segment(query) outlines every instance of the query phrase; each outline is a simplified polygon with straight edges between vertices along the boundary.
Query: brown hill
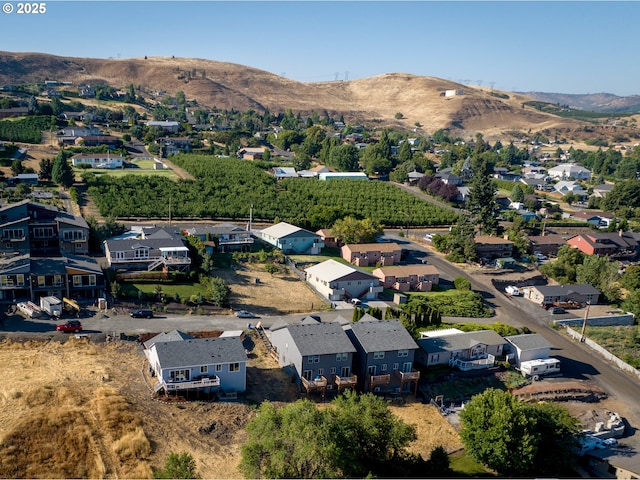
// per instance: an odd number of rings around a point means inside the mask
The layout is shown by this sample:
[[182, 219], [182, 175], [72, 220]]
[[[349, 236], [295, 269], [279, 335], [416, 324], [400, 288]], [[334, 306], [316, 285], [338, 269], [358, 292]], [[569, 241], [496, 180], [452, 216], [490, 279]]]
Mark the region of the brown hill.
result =
[[[522, 95], [502, 92], [499, 96], [488, 89], [464, 85], [437, 78], [394, 73], [344, 82], [301, 83], [260, 70], [236, 64], [200, 59], [160, 57], [125, 59], [99, 59], [60, 57], [46, 54], [0, 52], [0, 84], [42, 83], [46, 80], [70, 81], [75, 84], [104, 82], [116, 88], [134, 84], [149, 92], [164, 91], [171, 94], [182, 89], [188, 99], [195, 99], [203, 106], [240, 110], [253, 109], [260, 111], [266, 109], [275, 112], [290, 109], [303, 114], [313, 112], [343, 115], [349, 122], [377, 119], [384, 124], [395, 124], [400, 127], [411, 128], [419, 122], [427, 132], [449, 127], [454, 134], [472, 136], [479, 132], [490, 138], [508, 130], [537, 131], [546, 129], [573, 130], [580, 127], [582, 123], [542, 113], [521, 104], [529, 98]], [[444, 90], [463, 89], [464, 95], [452, 97], [441, 96]], [[400, 112], [404, 117], [399, 120], [394, 117]]]

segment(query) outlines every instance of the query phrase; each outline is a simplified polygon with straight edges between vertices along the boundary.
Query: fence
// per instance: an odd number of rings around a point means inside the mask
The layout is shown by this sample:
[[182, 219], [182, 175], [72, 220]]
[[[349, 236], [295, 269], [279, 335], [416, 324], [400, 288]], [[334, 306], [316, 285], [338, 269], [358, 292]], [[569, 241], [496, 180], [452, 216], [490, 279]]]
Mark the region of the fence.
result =
[[[640, 371], [623, 361], [601, 346], [595, 342], [586, 338], [584, 338], [583, 342], [592, 349], [602, 356], [607, 360], [612, 362], [622, 370], [632, 374], [640, 380]], [[564, 325], [568, 334], [571, 338], [580, 342], [582, 337], [581, 333], [574, 330], [567, 325]]]

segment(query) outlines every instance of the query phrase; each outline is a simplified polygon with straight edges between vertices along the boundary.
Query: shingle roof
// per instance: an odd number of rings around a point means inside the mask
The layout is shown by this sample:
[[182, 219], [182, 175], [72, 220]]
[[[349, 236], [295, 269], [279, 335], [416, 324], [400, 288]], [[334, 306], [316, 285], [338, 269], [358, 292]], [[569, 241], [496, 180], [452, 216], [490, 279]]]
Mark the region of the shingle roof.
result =
[[538, 286], [534, 287], [544, 296], [561, 296], [568, 295], [571, 293], [576, 293], [582, 295], [598, 295], [602, 293], [590, 284], [574, 284], [572, 285], [554, 285]]
[[195, 338], [181, 331], [175, 329], [167, 333], [167, 332], [160, 333], [143, 343], [144, 347], [148, 349], [149, 348], [156, 343], [160, 342], [179, 341], [190, 339]]
[[172, 341], [158, 342], [154, 345], [162, 369], [208, 365], [222, 363], [226, 363], [247, 362], [247, 356], [240, 337], [216, 337], [218, 338], [188, 339], [180, 341]]
[[398, 320], [387, 320], [365, 321], [360, 321], [352, 324], [351, 329], [354, 335], [362, 347], [367, 353], [381, 351], [391, 351], [409, 349], [417, 349], [418, 346], [410, 334]]
[[500, 345], [508, 342], [496, 332], [492, 330], [482, 330], [478, 331], [467, 332], [437, 337], [425, 338], [417, 340], [418, 345], [424, 350], [430, 353], [434, 353], [438, 351], [452, 351], [469, 349], [479, 344], [494, 345]]
[[543, 337], [539, 334], [521, 334], [517, 335], [505, 337], [505, 340], [512, 344], [522, 351], [543, 348], [551, 347], [552, 345]]
[[357, 252], [369, 252], [373, 251], [386, 252], [391, 252], [400, 251], [401, 247], [396, 243], [370, 243], [366, 244], [348, 244], [343, 247], [350, 249], [349, 250], [354, 253]]
[[290, 325], [287, 328], [300, 353], [304, 356], [313, 355], [319, 355], [339, 353], [356, 352], [355, 348], [342, 328], [340, 324], [335, 322], [321, 323], [309, 323]]
[[385, 276], [394, 276], [396, 277], [406, 275], [438, 275], [439, 273], [438, 269], [432, 265], [427, 264], [423, 265], [416, 265], [396, 266], [380, 267], [373, 272], [379, 271]]
[[327, 282], [331, 282], [341, 280], [348, 276], [352, 280], [370, 280], [375, 282], [379, 282], [378, 278], [372, 275], [331, 259], [330, 259], [305, 269], [308, 274], [313, 275]]
[[285, 222], [281, 222], [277, 224], [262, 230], [262, 234], [265, 234], [275, 238], [282, 238], [287, 237], [291, 235], [303, 233], [306, 236], [311, 236], [320, 237], [313, 232], [308, 231], [294, 225]]

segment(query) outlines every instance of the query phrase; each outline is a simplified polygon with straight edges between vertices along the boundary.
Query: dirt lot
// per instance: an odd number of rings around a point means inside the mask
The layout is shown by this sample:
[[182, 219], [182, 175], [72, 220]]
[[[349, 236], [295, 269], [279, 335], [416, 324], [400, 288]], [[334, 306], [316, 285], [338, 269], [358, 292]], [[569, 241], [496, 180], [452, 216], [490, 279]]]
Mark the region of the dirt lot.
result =
[[[275, 402], [289, 402], [298, 399], [297, 389], [272, 358], [265, 355], [261, 345], [257, 344], [248, 366], [248, 391], [242, 401], [231, 403], [166, 403], [152, 398], [143, 355], [138, 344], [124, 341], [102, 344], [71, 338], [64, 343], [50, 341], [0, 344], [0, 373], [11, 382], [0, 397], [0, 478], [76, 478], [149, 478], [153, 469], [161, 466], [169, 453], [187, 451], [196, 459], [198, 473], [205, 478], [241, 478], [237, 467], [245, 434], [243, 427], [256, 411], [251, 406], [266, 399]], [[417, 426], [419, 439], [411, 445], [412, 450], [427, 456], [435, 446], [442, 445], [451, 452], [461, 447], [457, 433], [430, 405], [409, 403], [391, 407], [394, 413]]]

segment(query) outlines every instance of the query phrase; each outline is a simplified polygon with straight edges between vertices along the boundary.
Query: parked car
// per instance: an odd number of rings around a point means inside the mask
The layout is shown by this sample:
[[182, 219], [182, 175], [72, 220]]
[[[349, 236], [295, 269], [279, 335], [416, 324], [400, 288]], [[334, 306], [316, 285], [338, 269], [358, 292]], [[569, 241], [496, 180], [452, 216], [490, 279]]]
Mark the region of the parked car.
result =
[[360, 306], [362, 302], [361, 301], [360, 299], [356, 298], [352, 298], [350, 301], [353, 305], [358, 306]]
[[552, 315], [557, 314], [562, 314], [566, 313], [566, 310], [564, 308], [555, 306], [551, 308], [550, 307], [550, 312]]
[[235, 315], [239, 318], [258, 318], [254, 313], [244, 310], [239, 310], [241, 311], [237, 311]]
[[131, 312], [130, 315], [133, 318], [152, 318], [154, 315], [152, 310], [148, 309], [139, 309]]
[[58, 324], [55, 329], [60, 332], [69, 333], [80, 333], [83, 329], [81, 322], [76, 320], [71, 320], [62, 324]]
[[547, 256], [541, 253], [535, 253], [536, 258], [539, 260], [547, 260], [548, 258]]

